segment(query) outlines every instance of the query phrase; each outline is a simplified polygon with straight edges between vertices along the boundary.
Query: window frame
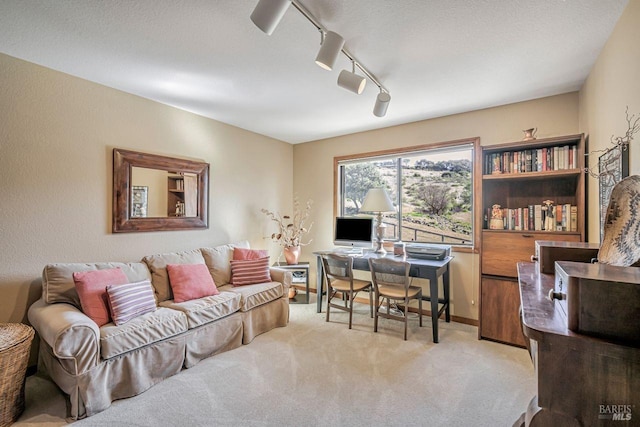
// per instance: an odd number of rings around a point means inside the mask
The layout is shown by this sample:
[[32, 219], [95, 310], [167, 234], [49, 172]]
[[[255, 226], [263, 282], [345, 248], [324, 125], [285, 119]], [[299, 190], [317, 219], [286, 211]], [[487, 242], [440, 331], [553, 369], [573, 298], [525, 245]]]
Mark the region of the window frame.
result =
[[341, 182], [340, 167], [341, 162], [360, 160], [365, 161], [379, 157], [383, 157], [400, 156], [408, 153], [424, 151], [453, 149], [465, 145], [470, 145], [473, 151], [472, 158], [472, 195], [473, 199], [472, 206], [472, 219], [473, 229], [472, 244], [468, 246], [461, 246], [452, 244], [452, 251], [479, 253], [479, 249], [481, 229], [481, 208], [482, 195], [481, 191], [482, 170], [480, 137], [472, 137], [463, 139], [404, 147], [375, 151], [339, 156], [334, 156], [333, 211], [333, 215], [334, 221], [339, 212], [341, 189], [344, 183]]

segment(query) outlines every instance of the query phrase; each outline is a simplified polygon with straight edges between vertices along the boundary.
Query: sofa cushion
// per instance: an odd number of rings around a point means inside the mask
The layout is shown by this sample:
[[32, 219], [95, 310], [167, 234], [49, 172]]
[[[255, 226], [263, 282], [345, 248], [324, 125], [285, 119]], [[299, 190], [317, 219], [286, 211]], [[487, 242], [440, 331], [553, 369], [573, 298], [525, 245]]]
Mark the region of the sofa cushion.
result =
[[268, 282], [265, 283], [236, 287], [229, 285], [219, 288], [222, 291], [237, 293], [241, 296], [240, 305], [240, 311], [244, 312], [261, 305], [282, 297], [284, 292], [284, 286], [279, 282]]
[[108, 285], [123, 284], [128, 283], [128, 278], [120, 268], [115, 268], [111, 269], [97, 270], [78, 272], [72, 274], [75, 284], [76, 290], [79, 296], [82, 311], [99, 326], [103, 326], [111, 321], [111, 316], [109, 311], [109, 307], [106, 289]]
[[117, 325], [119, 326], [139, 316], [156, 310], [156, 306], [153, 289], [149, 280], [144, 281], [117, 285], [110, 285], [106, 288], [113, 321]]
[[205, 264], [168, 264], [167, 269], [174, 298], [174, 302], [178, 303], [208, 296], [217, 295], [219, 292]]
[[237, 243], [218, 246], [211, 248], [200, 248], [201, 252], [209, 269], [210, 273], [218, 287], [230, 283], [231, 273], [230, 261], [233, 259], [234, 248], [238, 247], [247, 249], [250, 247], [248, 241], [243, 241]]
[[149, 271], [145, 263], [133, 263], [103, 262], [101, 263], [60, 263], [50, 264], [45, 267], [43, 271], [43, 299], [48, 303], [55, 303], [59, 302], [73, 304], [76, 308], [81, 309], [81, 306], [78, 294], [75, 288], [73, 273], [76, 272], [119, 268], [124, 272], [130, 283], [152, 278]]
[[231, 284], [235, 286], [239, 286], [270, 282], [269, 256], [263, 258], [247, 260], [234, 260], [230, 261], [232, 274], [231, 279]]
[[161, 307], [156, 310], [156, 311], [142, 315], [120, 326], [110, 323], [100, 328], [101, 355], [103, 359], [109, 359], [117, 356], [156, 342], [161, 341], [184, 332], [188, 329], [186, 316], [182, 312]]
[[183, 312], [187, 316], [189, 330], [201, 325], [227, 316], [239, 310], [240, 306], [241, 295], [236, 293], [228, 292], [220, 292], [219, 294], [178, 303], [171, 300], [162, 302], [160, 306], [169, 308]]
[[194, 250], [172, 253], [157, 254], [144, 257], [142, 261], [147, 265], [151, 273], [152, 280], [152, 284], [154, 288], [158, 302], [166, 301], [173, 298], [166, 266], [169, 264], [205, 264], [204, 259], [199, 249]]
[[268, 257], [269, 255], [267, 250], [250, 249], [236, 247], [233, 251], [233, 260], [253, 260], [261, 258]]

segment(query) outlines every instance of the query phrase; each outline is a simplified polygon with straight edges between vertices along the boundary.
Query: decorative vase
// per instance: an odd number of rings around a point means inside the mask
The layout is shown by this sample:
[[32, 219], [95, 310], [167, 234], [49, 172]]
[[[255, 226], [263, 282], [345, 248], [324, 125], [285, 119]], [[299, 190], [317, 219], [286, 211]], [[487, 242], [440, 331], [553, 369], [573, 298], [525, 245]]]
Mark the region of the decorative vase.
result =
[[289, 265], [293, 265], [298, 264], [298, 260], [300, 255], [300, 246], [288, 246], [283, 248], [284, 256], [287, 264]]
[[537, 130], [537, 128], [530, 128], [532, 129], [523, 130], [524, 134], [523, 142], [524, 141], [529, 141], [534, 140], [536, 139], [535, 134]]

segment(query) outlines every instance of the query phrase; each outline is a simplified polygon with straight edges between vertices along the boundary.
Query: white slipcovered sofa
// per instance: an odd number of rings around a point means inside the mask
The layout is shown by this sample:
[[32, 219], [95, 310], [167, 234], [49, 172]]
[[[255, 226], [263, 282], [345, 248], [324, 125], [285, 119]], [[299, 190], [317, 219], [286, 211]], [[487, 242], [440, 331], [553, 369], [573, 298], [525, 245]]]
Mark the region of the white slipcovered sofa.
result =
[[[286, 326], [289, 319], [288, 289], [291, 284], [291, 273], [284, 269], [270, 268], [271, 282], [235, 287], [229, 284], [231, 272], [230, 263], [235, 247], [249, 248], [248, 242], [182, 252], [145, 256], [141, 262], [125, 263], [72, 263], [47, 265], [43, 272], [43, 296], [29, 308], [28, 319], [40, 336], [39, 369], [44, 369], [70, 399], [70, 418], [77, 419], [93, 415], [108, 408], [112, 401], [137, 395], [164, 379], [196, 364], [204, 358], [250, 343], [256, 336], [273, 328]], [[74, 286], [73, 272], [108, 269], [119, 267], [130, 281], [150, 280], [155, 292], [158, 310], [137, 317], [119, 326], [109, 323], [100, 327], [82, 312], [79, 298]], [[220, 293], [216, 295], [178, 303], [173, 301], [166, 264], [194, 264], [205, 263]]]

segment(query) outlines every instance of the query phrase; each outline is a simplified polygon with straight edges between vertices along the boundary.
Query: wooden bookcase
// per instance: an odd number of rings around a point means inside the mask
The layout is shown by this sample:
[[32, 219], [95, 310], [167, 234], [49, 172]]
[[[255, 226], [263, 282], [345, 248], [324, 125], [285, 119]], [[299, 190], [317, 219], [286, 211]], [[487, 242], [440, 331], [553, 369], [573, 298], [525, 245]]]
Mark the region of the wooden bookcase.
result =
[[[521, 261], [530, 261], [534, 252], [536, 240], [585, 241], [585, 216], [584, 134], [573, 135], [486, 146], [482, 148], [483, 174], [481, 189], [483, 229], [481, 233], [481, 260], [479, 337], [519, 346], [525, 346], [519, 319], [520, 300], [516, 264]], [[536, 230], [534, 217], [525, 219], [523, 214], [536, 205], [542, 205], [544, 200], [552, 200], [558, 205], [576, 206], [574, 231], [570, 231], [570, 217], [566, 217], [567, 225], [563, 232], [559, 222], [554, 230]], [[506, 209], [511, 209], [511, 222], [505, 221], [512, 229], [489, 229], [491, 208], [495, 203]], [[535, 162], [529, 158], [541, 158], [541, 162]]]
[[[173, 217], [194, 217], [198, 215], [197, 208], [197, 203], [198, 199], [197, 194], [197, 175], [188, 173], [176, 174], [168, 174], [168, 191], [167, 206], [168, 216]], [[177, 212], [178, 202], [181, 209]]]

